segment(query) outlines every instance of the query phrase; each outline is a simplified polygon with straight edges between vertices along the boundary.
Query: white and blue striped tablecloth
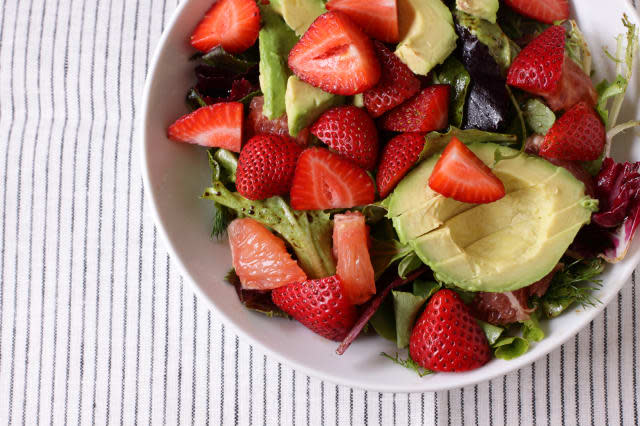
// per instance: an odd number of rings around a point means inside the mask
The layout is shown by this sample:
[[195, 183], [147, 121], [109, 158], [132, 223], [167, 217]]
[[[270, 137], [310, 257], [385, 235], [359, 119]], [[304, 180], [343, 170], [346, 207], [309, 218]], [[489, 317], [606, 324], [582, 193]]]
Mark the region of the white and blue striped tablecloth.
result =
[[484, 384], [448, 392], [417, 394], [380, 394], [326, 383], [282, 365], [229, 331], [183, 281], [159, 240], [142, 187], [134, 122], [140, 111], [141, 94], [151, 55], [178, 0], [0, 0], [0, 191], [1, 195], [0, 310], [0, 424], [296, 424], [446, 424], [637, 425], [640, 421], [639, 351], [640, 289], [632, 279], [603, 314], [567, 344], [529, 367]]

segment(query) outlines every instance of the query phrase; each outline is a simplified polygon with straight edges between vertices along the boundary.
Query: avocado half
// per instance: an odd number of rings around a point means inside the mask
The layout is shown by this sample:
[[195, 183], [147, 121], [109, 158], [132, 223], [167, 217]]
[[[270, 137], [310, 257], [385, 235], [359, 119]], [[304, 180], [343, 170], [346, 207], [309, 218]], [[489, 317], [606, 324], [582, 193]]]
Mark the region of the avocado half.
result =
[[[404, 178], [387, 200], [389, 208], [388, 214], [402, 243], [410, 244], [422, 261], [432, 268], [438, 279], [470, 291], [501, 292], [511, 291], [530, 285], [547, 275], [557, 264], [583, 225], [589, 223], [594, 203], [586, 194], [584, 185], [566, 170], [538, 157], [522, 154], [513, 159], [499, 161], [492, 170], [505, 185], [506, 197], [490, 204], [471, 204], [459, 202], [432, 191], [428, 185], [429, 176], [441, 155], [437, 154], [421, 163]], [[468, 146], [486, 165], [493, 166], [496, 148], [506, 157], [518, 152], [514, 150], [491, 143], [476, 143]]]

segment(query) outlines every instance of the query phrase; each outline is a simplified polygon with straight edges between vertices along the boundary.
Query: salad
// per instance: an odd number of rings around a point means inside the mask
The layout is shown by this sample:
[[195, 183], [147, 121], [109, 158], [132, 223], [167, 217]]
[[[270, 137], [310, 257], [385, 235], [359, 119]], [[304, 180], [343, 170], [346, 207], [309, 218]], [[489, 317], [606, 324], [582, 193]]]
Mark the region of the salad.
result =
[[617, 37], [615, 51], [603, 51], [616, 64], [616, 79], [594, 83], [590, 51], [576, 22], [570, 18], [567, 0], [330, 0], [217, 0], [190, 35], [196, 79], [186, 98], [192, 111], [168, 127], [169, 139], [204, 146], [213, 176], [201, 197], [215, 205], [211, 237], [228, 239], [233, 260], [226, 278], [246, 308], [266, 314], [265, 321], [296, 320], [322, 337], [340, 342], [337, 352], [341, 355], [361, 333], [377, 334], [396, 343], [399, 352], [383, 356], [420, 373], [469, 371], [497, 358], [514, 359], [544, 337], [542, 323], [575, 306], [599, 304], [593, 293], [603, 269], [625, 257], [640, 220], [640, 163], [618, 163], [609, 156], [614, 137], [640, 122], [618, 123], [638, 44], [638, 30], [626, 16], [621, 19], [628, 32]]

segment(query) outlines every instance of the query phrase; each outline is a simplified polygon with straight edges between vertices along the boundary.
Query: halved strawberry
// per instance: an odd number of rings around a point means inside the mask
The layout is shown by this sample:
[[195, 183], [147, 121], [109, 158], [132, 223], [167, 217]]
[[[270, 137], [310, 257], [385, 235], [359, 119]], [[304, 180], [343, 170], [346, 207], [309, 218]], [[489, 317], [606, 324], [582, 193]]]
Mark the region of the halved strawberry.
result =
[[306, 150], [301, 154], [297, 165], [290, 194], [291, 206], [297, 210], [320, 210], [336, 208], [349, 208], [361, 205], [369, 204], [375, 200], [375, 190], [373, 182], [366, 172], [351, 161], [323, 148], [314, 147]]
[[236, 183], [237, 191], [246, 198], [253, 200], [263, 200], [273, 196], [287, 194], [290, 188], [298, 158], [303, 148], [290, 138], [271, 135], [258, 135], [249, 140], [243, 148], [238, 160]]
[[429, 185], [432, 190], [445, 196], [461, 202], [478, 204], [494, 202], [505, 196], [505, 187], [498, 177], [493, 174], [490, 168], [486, 165], [467, 147], [455, 136], [447, 146], [435, 166], [429, 179]]
[[606, 134], [604, 126], [594, 109], [584, 102], [580, 102], [571, 108], [556, 121], [545, 137], [540, 147], [539, 155], [546, 158], [579, 161], [592, 161], [597, 159], [603, 151], [606, 141]]
[[198, 50], [206, 52], [220, 45], [229, 53], [241, 53], [250, 47], [256, 42], [260, 28], [260, 12], [255, 0], [218, 0], [211, 7], [195, 29], [191, 37], [191, 45]]
[[[544, 96], [555, 92], [559, 87], [564, 67], [565, 55], [565, 28], [561, 26], [552, 26], [546, 30], [525, 47], [518, 55], [511, 65], [507, 77], [508, 84], [534, 94]], [[534, 3], [534, 0], [525, 0]]]
[[392, 52], [383, 44], [378, 41], [374, 41], [374, 46], [378, 58], [382, 67], [382, 74], [380, 80], [376, 86], [364, 93], [364, 103], [366, 108], [373, 117], [377, 117], [401, 104], [406, 100], [412, 97], [420, 90], [421, 82], [411, 70]]
[[448, 124], [448, 119], [450, 96], [450, 85], [432, 85], [422, 90], [418, 95], [390, 111], [381, 119], [381, 124], [384, 129], [399, 132], [426, 132], [444, 129]]
[[569, 5], [568, 0], [505, 0], [506, 4], [519, 13], [526, 16], [545, 23], [551, 24], [555, 21], [565, 20], [569, 18]]
[[286, 249], [284, 241], [273, 234], [259, 222], [249, 218], [234, 219], [227, 229], [232, 257], [232, 263], [244, 289], [267, 290], [306, 280], [306, 275]]
[[369, 115], [363, 110], [354, 106], [338, 106], [325, 111], [311, 128], [311, 133], [335, 151], [346, 158], [350, 159], [360, 166], [368, 170], [372, 169], [375, 165], [378, 152], [378, 134], [375, 124]]
[[425, 144], [425, 139], [423, 135], [418, 133], [406, 133], [397, 136], [390, 140], [385, 147], [381, 156], [376, 177], [377, 187], [381, 197], [384, 198], [390, 193], [416, 162]]
[[[288, 128], [288, 119], [286, 113], [281, 117], [270, 121], [263, 113], [264, 96], [256, 96], [251, 100], [245, 126], [245, 138], [250, 138], [259, 134], [270, 134], [291, 137]], [[308, 144], [310, 135], [309, 130], [305, 128], [298, 135], [294, 140], [299, 144], [305, 148]]]
[[180, 118], [168, 128], [168, 137], [175, 141], [192, 143], [208, 147], [217, 147], [240, 153], [242, 140], [243, 120], [243, 104], [236, 102], [227, 103], [219, 103], [202, 107], [191, 113]]
[[371, 298], [376, 292], [375, 278], [368, 247], [369, 230], [365, 222], [365, 217], [359, 212], [348, 212], [344, 214], [336, 214], [334, 218], [333, 239], [333, 248], [337, 263], [336, 272], [344, 285], [346, 294], [351, 303], [358, 305], [362, 304]]
[[349, 302], [344, 286], [339, 277], [333, 276], [326, 278], [295, 283], [273, 290], [271, 295], [273, 302], [285, 312], [314, 332], [328, 339], [338, 341], [343, 340], [355, 323], [357, 318], [357, 312], [355, 306]]
[[560, 83], [556, 91], [545, 96], [544, 97], [550, 108], [555, 111], [566, 110], [577, 103], [582, 101], [587, 103], [591, 106], [595, 107], [598, 96], [591, 79], [582, 69], [582, 68], [565, 54], [564, 66]]
[[339, 12], [328, 12], [317, 18], [300, 40], [289, 53], [288, 64], [292, 71], [302, 80], [327, 92], [342, 95], [352, 95], [363, 92], [376, 85], [380, 77], [380, 65], [375, 54], [371, 40], [365, 35], [359, 27], [343, 14]]
[[326, 5], [326, 9], [342, 12], [350, 18], [364, 30], [371, 37], [387, 43], [397, 43], [399, 40], [398, 16], [396, 0], [330, 0]]

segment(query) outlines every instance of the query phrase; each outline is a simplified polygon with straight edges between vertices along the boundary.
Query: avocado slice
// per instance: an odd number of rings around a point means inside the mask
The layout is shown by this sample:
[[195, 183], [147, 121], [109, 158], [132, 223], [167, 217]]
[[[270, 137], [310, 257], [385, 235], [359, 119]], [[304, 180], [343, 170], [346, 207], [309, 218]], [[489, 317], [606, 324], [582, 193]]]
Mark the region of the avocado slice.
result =
[[263, 26], [259, 33], [259, 50], [260, 54], [259, 71], [259, 78], [261, 90], [264, 96], [263, 114], [271, 120], [281, 117], [285, 112], [285, 92], [288, 78], [290, 74], [287, 63], [287, 56], [292, 47], [297, 43], [298, 39], [294, 32], [288, 27], [280, 16], [268, 6], [261, 7], [262, 12]]
[[415, 74], [426, 75], [437, 65], [443, 63], [450, 54], [455, 50], [457, 37], [454, 29], [453, 18], [449, 9], [439, 0], [398, 0], [399, 31], [401, 40], [396, 49], [395, 53]]
[[288, 26], [299, 36], [303, 35], [316, 18], [327, 11], [325, 4], [322, 0], [270, 0], [274, 10], [281, 14]]
[[[430, 266], [438, 279], [470, 291], [501, 292], [512, 291], [526, 286], [546, 276], [557, 264], [583, 225], [589, 223], [592, 211], [593, 200], [585, 194], [585, 186], [565, 169], [554, 165], [539, 157], [522, 154], [513, 159], [500, 161], [493, 167], [493, 171], [505, 185], [506, 197], [489, 204], [466, 204], [443, 196], [431, 190], [427, 182], [440, 155], [434, 156], [424, 161], [401, 181], [388, 200], [390, 216], [401, 242], [410, 244], [422, 261]], [[490, 143], [476, 143], [468, 146], [485, 164], [492, 166], [496, 149], [500, 149], [503, 155], [517, 154], [516, 150]]]
[[472, 15], [490, 22], [494, 24], [496, 23], [498, 9], [499, 9], [499, 0], [456, 0], [456, 8], [470, 15]]
[[331, 94], [314, 87], [298, 79], [294, 74], [288, 78], [285, 96], [286, 110], [290, 135], [294, 137], [298, 135], [300, 131], [310, 125], [326, 110], [331, 107], [344, 103], [344, 97]]

